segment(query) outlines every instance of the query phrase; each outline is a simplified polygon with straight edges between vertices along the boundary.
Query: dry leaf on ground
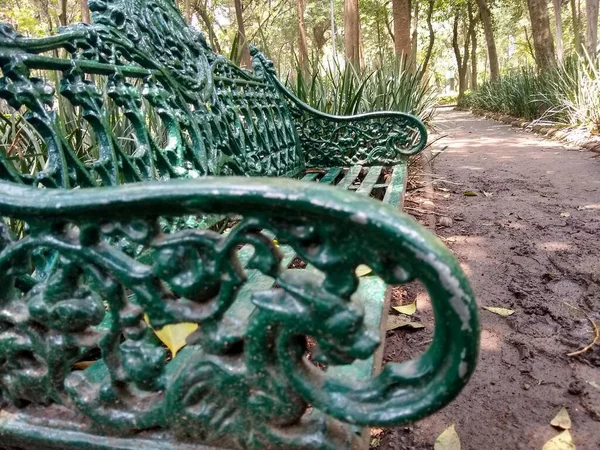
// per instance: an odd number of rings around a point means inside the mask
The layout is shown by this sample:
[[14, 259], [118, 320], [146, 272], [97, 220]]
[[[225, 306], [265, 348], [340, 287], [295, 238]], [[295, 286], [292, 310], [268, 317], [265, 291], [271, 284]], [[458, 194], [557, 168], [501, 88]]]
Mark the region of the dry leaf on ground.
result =
[[417, 306], [416, 301], [409, 304], [398, 306], [393, 306], [392, 308], [396, 311], [402, 314], [408, 315], [412, 315], [416, 312], [417, 308]]
[[501, 316], [503, 317], [507, 317], [515, 313], [515, 311], [513, 310], [501, 307], [491, 307], [483, 306], [483, 309], [485, 309], [491, 312]]
[[[167, 347], [170, 351], [173, 358], [174, 358], [179, 350], [185, 346], [187, 337], [197, 330], [199, 324], [193, 323], [179, 323], [177, 324], [167, 325], [160, 329], [152, 329], [156, 335]], [[151, 326], [147, 315], [145, 315], [145, 320], [148, 325]]]
[[412, 322], [409, 318], [397, 316], [388, 316], [386, 327], [386, 331], [393, 330], [399, 328], [406, 327], [414, 329], [421, 329], [426, 327], [422, 323], [418, 322]]
[[562, 407], [555, 417], [551, 420], [550, 424], [555, 427], [565, 430], [570, 429], [572, 424], [570, 417], [566, 408]]
[[465, 191], [464, 194], [464, 196], [477, 196], [479, 195], [475, 192], [471, 191]]
[[569, 430], [562, 431], [563, 432], [546, 442], [542, 448], [542, 450], [576, 450], [576, 448]]
[[455, 425], [453, 424], [441, 433], [436, 440], [434, 446], [434, 450], [461, 450], [461, 445], [459, 437], [455, 429]]

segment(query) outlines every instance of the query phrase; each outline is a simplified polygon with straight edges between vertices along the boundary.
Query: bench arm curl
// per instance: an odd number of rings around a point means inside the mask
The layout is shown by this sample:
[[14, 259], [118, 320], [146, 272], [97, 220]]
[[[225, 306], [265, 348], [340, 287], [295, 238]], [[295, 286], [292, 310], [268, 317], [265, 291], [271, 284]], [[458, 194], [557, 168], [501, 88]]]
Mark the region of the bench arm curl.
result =
[[[411, 218], [377, 202], [323, 185], [280, 179], [222, 177], [75, 190], [41, 190], [0, 181], [0, 216], [27, 221], [30, 234], [17, 242], [0, 233], [0, 323], [0, 349], [5, 365], [1, 366], [1, 396], [12, 404], [57, 403], [84, 415], [96, 425], [121, 432], [160, 428], [169, 429], [177, 439], [191, 439], [243, 448], [259, 445], [263, 448], [349, 448], [347, 441], [356, 438], [348, 425], [331, 427], [325, 423], [385, 426], [416, 420], [450, 403], [468, 381], [476, 366], [479, 344], [479, 326], [473, 293], [456, 260], [440, 241]], [[417, 360], [387, 364], [381, 373], [363, 381], [339, 381], [308, 362], [306, 336], [314, 338], [313, 358], [331, 367], [370, 357], [379, 345], [378, 331], [366, 328], [355, 269], [365, 263], [390, 286], [420, 280], [431, 297], [436, 322], [433, 343]], [[167, 234], [159, 227], [161, 218], [205, 214], [235, 214], [243, 218], [224, 235], [208, 230], [183, 230]], [[199, 329], [188, 341], [188, 347], [167, 364], [163, 348], [150, 341], [144, 313], [154, 328], [180, 322], [199, 323]], [[247, 279], [249, 269], [271, 276], [276, 287], [252, 293], [254, 311], [244, 324], [227, 317]], [[22, 288], [17, 278], [28, 275], [36, 252], [55, 253], [52, 266], [33, 288]], [[272, 235], [320, 272], [286, 269], [281, 263], [282, 254]], [[99, 347], [102, 357], [87, 370], [71, 371], [71, 366], [88, 350]], [[255, 251], [245, 268], [238, 259], [238, 248], [250, 244]], [[142, 260], [116, 244], [124, 240], [136, 244], [131, 246], [151, 257]], [[312, 404], [314, 414], [304, 414]]]

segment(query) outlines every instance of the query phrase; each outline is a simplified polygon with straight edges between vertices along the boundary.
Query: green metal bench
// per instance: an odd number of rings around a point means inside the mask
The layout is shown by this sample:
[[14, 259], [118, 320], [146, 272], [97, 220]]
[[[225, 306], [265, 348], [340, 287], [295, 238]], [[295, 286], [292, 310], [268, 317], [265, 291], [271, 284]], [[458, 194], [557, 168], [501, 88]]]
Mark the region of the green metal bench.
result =
[[[0, 151], [0, 271], [0, 446], [20, 448], [162, 449], [346, 449], [368, 444], [362, 427], [392, 425], [418, 419], [444, 406], [458, 394], [474, 370], [480, 342], [474, 297], [465, 276], [449, 251], [430, 233], [402, 213], [407, 158], [424, 148], [427, 133], [419, 120], [407, 114], [382, 112], [342, 118], [323, 114], [298, 101], [278, 80], [270, 62], [252, 48], [254, 72], [244, 71], [210, 50], [202, 35], [187, 27], [170, 0], [89, 0], [94, 24], [66, 26], [54, 37], [26, 39], [8, 25], [0, 23], [0, 98], [22, 113], [43, 144], [44, 169], [27, 173], [7, 152]], [[418, 279], [430, 293], [436, 321], [433, 343], [419, 359], [380, 366], [390, 286], [400, 285]], [[146, 323], [145, 314], [154, 328], [184, 322], [200, 324], [183, 349], [171, 360]], [[68, 106], [82, 120], [71, 133], [58, 113]], [[131, 131], [126, 137], [115, 130], [114, 117], [128, 123]], [[355, 271], [360, 264], [369, 265], [375, 275], [357, 278]], [[9, 233], [8, 223], [27, 224], [21, 236]], [[78, 361], [96, 361], [84, 370], [76, 370]], [[83, 129], [90, 136], [76, 142]]]

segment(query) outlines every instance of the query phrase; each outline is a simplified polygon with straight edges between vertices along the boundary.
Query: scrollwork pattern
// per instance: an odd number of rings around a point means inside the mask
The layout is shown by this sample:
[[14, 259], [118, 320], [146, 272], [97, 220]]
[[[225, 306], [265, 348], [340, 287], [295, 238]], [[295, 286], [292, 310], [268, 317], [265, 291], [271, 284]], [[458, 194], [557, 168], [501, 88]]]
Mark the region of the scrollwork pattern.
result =
[[[458, 264], [438, 241], [409, 219], [388, 208], [337, 190], [290, 181], [271, 181], [238, 178], [122, 186], [111, 191], [44, 192], [40, 203], [38, 189], [0, 182], [0, 213], [34, 223], [29, 237], [13, 242], [5, 231], [0, 246], [0, 390], [3, 401], [22, 408], [29, 404], [59, 404], [84, 416], [105, 433], [129, 434], [151, 429], [164, 429], [173, 442], [198, 442], [238, 449], [348, 449], [355, 434], [348, 425], [388, 425], [418, 418], [446, 404], [467, 381], [474, 368], [478, 345], [478, 325], [472, 294]], [[380, 343], [378, 333], [365, 325], [363, 308], [355, 293], [358, 285], [355, 268], [366, 263], [388, 284], [401, 284], [417, 278], [429, 289], [439, 323], [433, 345], [419, 360], [387, 365], [380, 375], [350, 384], [333, 379], [306, 360], [308, 336], [316, 342], [312, 358], [326, 365], [345, 365], [372, 355]], [[160, 217], [226, 212], [243, 217], [227, 234], [195, 229], [163, 232]], [[170, 362], [145, 321], [146, 313], [153, 328], [180, 322], [198, 322], [199, 330], [188, 339], [188, 348]], [[271, 277], [274, 287], [252, 292], [253, 312], [243, 320], [230, 314], [249, 278], [249, 270]], [[280, 248], [273, 243], [273, 234], [321, 273], [284, 268]], [[54, 255], [44, 277], [32, 270], [32, 256], [43, 249]], [[72, 371], [72, 365], [98, 351], [99, 359], [87, 369]], [[251, 258], [243, 264], [238, 251], [245, 244], [253, 249]], [[134, 253], [117, 244], [126, 239]]]

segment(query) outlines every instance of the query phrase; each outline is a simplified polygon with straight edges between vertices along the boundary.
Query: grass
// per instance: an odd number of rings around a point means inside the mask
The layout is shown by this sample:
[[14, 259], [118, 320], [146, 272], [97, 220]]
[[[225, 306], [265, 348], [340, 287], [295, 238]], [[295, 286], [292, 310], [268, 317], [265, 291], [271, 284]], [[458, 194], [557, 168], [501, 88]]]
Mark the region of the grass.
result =
[[342, 68], [336, 64], [332, 67], [317, 66], [312, 68], [310, 76], [303, 76], [301, 71], [297, 69], [297, 75], [292, 82], [288, 76], [287, 84], [302, 101], [324, 112], [337, 115], [350, 115], [374, 111], [395, 111], [411, 113], [427, 123], [432, 117], [437, 96], [427, 79], [421, 77], [419, 70], [408, 70], [404, 64], [394, 61], [380, 68], [358, 72], [350, 64]]
[[542, 120], [574, 127], [582, 127], [595, 134], [600, 132], [600, 68], [585, 57], [570, 57], [563, 64], [550, 72], [538, 73], [531, 68], [526, 68], [504, 75], [499, 80], [485, 82], [465, 99], [464, 105], [507, 114], [529, 120]]

